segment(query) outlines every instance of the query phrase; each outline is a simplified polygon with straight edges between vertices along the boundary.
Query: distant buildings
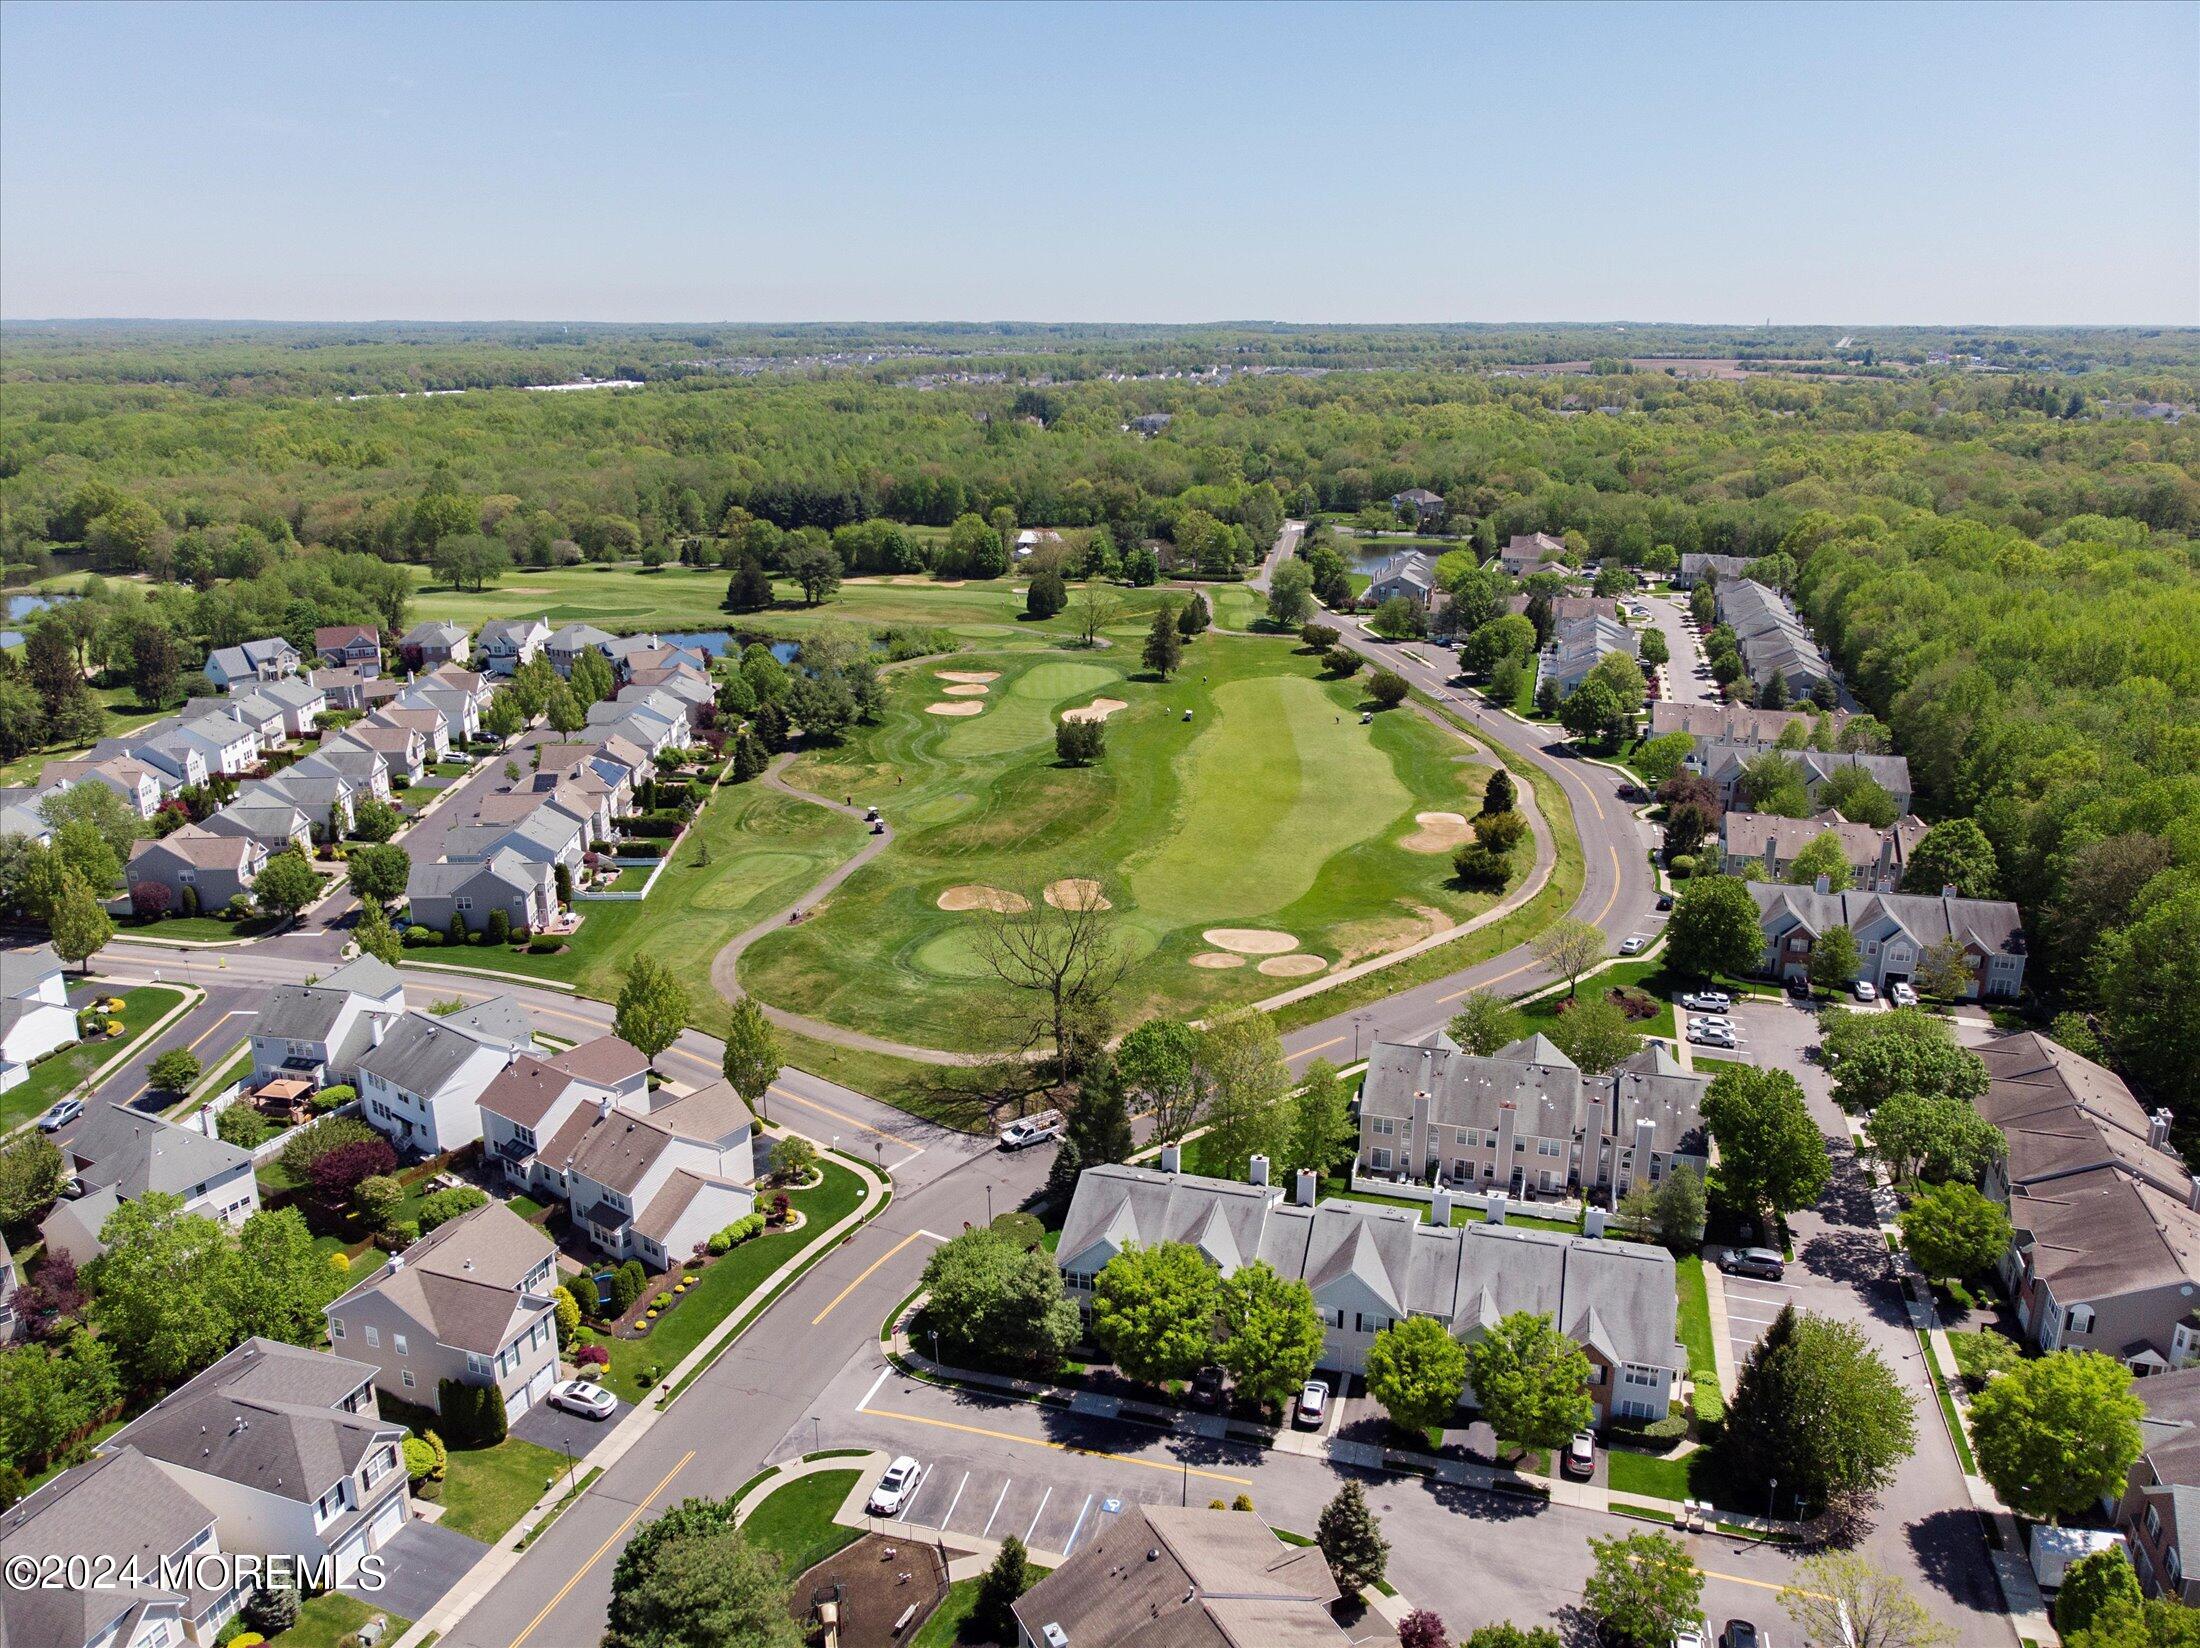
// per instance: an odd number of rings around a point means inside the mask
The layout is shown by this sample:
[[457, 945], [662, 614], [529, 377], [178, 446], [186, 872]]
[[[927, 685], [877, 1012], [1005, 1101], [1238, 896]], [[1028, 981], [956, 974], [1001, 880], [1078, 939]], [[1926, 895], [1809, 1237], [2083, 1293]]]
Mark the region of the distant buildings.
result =
[[1717, 587], [1717, 615], [1720, 622], [1732, 630], [1749, 680], [1761, 690], [1778, 677], [1792, 698], [1807, 698], [1820, 683], [1834, 680], [1833, 669], [1804, 624], [1783, 596], [1747, 578], [1720, 583]]
[[1503, 572], [1520, 579], [1544, 571], [1570, 574], [1573, 569], [1564, 562], [1564, 545], [1560, 540], [1539, 532], [1525, 535], [1513, 535], [1498, 555]]
[[206, 662], [204, 673], [217, 689], [227, 693], [238, 682], [278, 680], [297, 673], [302, 663], [298, 651], [288, 640], [280, 637], [268, 637], [214, 649]]
[[1389, 501], [1393, 511], [1402, 511], [1410, 507], [1414, 511], [1417, 525], [1424, 529], [1441, 524], [1446, 514], [1445, 500], [1439, 495], [1425, 488], [1413, 487], [1392, 495]]
[[1856, 886], [1868, 892], [1897, 892], [1910, 857], [1930, 827], [1916, 815], [1906, 815], [1884, 830], [1846, 820], [1837, 812], [1827, 810], [1803, 819], [1743, 811], [1729, 811], [1721, 818], [1721, 858], [1723, 873], [1766, 882], [1784, 881], [1802, 849], [1828, 834], [1838, 841]]
[[1866, 891], [1822, 892], [1807, 887], [1749, 882], [1748, 889], [1759, 908], [1765, 947], [1759, 970], [1782, 979], [1807, 979], [1816, 943], [1834, 926], [1846, 927], [1856, 940], [1859, 962], [1855, 977], [1882, 989], [1914, 979], [1927, 952], [1951, 942], [1959, 949], [1967, 976], [1964, 999], [2014, 999], [2021, 991], [2028, 946], [2017, 905], [2006, 901]]

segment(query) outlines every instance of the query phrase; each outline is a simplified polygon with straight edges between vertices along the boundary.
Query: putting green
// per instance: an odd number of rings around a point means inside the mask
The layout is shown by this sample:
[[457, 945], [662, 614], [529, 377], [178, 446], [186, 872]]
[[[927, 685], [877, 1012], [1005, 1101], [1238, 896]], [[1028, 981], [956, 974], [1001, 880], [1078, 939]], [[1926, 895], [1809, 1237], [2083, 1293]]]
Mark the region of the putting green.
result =
[[1117, 672], [1097, 665], [1066, 661], [1050, 661], [1037, 664], [1019, 674], [1004, 694], [995, 688], [996, 697], [985, 715], [952, 727], [942, 742], [942, 753], [959, 758], [992, 756], [1027, 746], [1052, 746], [1056, 707], [1072, 697], [1081, 697], [1120, 679]]

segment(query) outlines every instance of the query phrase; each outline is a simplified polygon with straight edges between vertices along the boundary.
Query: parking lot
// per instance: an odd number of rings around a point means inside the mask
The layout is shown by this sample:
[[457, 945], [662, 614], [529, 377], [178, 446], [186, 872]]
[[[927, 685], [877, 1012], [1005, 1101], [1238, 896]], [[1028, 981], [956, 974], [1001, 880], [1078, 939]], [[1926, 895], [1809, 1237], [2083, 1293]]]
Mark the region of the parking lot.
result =
[[[1022, 1476], [972, 1457], [950, 1455], [930, 1461], [902, 1520], [950, 1539], [956, 1536], [998, 1540], [1013, 1535], [1035, 1549], [1070, 1555], [1110, 1517], [1137, 1503], [1177, 1504], [1189, 1493], [1187, 1474], [1129, 1469], [1114, 1475], [1081, 1473], [1066, 1483], [1058, 1470], [1034, 1468]], [[1200, 1481], [1201, 1505], [1218, 1496], [1228, 1500], [1242, 1490]]]

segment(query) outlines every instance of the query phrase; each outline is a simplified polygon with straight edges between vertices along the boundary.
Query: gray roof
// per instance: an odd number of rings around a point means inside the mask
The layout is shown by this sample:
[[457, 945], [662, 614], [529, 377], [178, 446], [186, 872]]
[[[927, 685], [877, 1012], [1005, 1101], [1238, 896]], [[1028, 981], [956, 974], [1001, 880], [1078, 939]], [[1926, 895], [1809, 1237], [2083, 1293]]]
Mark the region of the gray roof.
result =
[[186, 1196], [196, 1187], [251, 1164], [250, 1153], [223, 1140], [121, 1104], [111, 1103], [90, 1106], [84, 1124], [67, 1147], [70, 1155], [87, 1164], [79, 1170], [79, 1178], [88, 1185], [113, 1187], [124, 1200], [134, 1200], [154, 1191]]
[[2170, 1112], [2150, 1113], [2116, 1074], [2033, 1031], [1988, 1040], [1976, 1049], [1989, 1074], [1988, 1087], [1975, 1104], [1981, 1115], [2003, 1130], [2008, 1149], [2002, 1177], [2009, 1185], [2027, 1187], [2097, 1167], [2113, 1167], [2182, 1201], [2192, 1199], [2193, 1176], [2169, 1140]]
[[[159, 1562], [180, 1552], [217, 1520], [214, 1512], [159, 1466], [134, 1449], [122, 1447], [64, 1472], [0, 1515], [0, 1555], [109, 1557], [157, 1576]], [[26, 1588], [0, 1587], [0, 1642], [11, 1648], [71, 1648], [99, 1637], [117, 1620], [132, 1619], [151, 1603], [182, 1604], [183, 1597], [151, 1588]], [[122, 1643], [132, 1639], [127, 1632], [115, 1636]]]
[[308, 682], [293, 677], [262, 684], [257, 690], [260, 697], [270, 700], [288, 710], [305, 710], [326, 699], [326, 692]]
[[1829, 752], [1807, 749], [1767, 751], [1759, 742], [1723, 740], [1699, 741], [1693, 756], [1706, 775], [1722, 783], [1738, 778], [1749, 761], [1770, 752], [1792, 759], [1800, 768], [1806, 789], [1814, 790], [1844, 767], [1860, 770], [1898, 798], [1911, 795], [1911, 779], [1906, 757], [1858, 752]]
[[516, 644], [538, 629], [547, 633], [546, 620], [540, 617], [515, 618], [492, 618], [486, 622], [479, 633], [479, 639], [484, 647], [495, 641], [510, 637]]
[[1837, 727], [1850, 718], [1845, 711], [1767, 710], [1737, 705], [1690, 703], [1661, 699], [1650, 704], [1650, 730], [1653, 737], [1679, 731], [1705, 741], [1775, 744], [1789, 725], [1801, 724], [1808, 732], [1823, 714]]
[[548, 1237], [501, 1202], [493, 1200], [445, 1222], [325, 1309], [338, 1314], [346, 1303], [371, 1293], [386, 1299], [432, 1333], [438, 1343], [490, 1356], [503, 1347], [518, 1329], [550, 1308], [548, 1298], [522, 1292], [524, 1281], [554, 1257], [555, 1249]]
[[1434, 560], [1424, 553], [1411, 551], [1388, 558], [1372, 571], [1370, 590], [1405, 585], [1426, 593], [1435, 587]]
[[83, 1196], [59, 1200], [39, 1225], [41, 1235], [49, 1249], [66, 1248], [83, 1255], [95, 1255], [106, 1250], [100, 1235], [108, 1219], [120, 1205], [121, 1199], [112, 1185], [89, 1189]]
[[252, 639], [237, 645], [217, 648], [209, 656], [209, 666], [219, 666], [224, 674], [232, 676], [252, 673], [264, 663], [279, 663], [287, 656], [294, 663], [298, 657], [296, 649], [285, 639], [278, 637]]
[[608, 647], [618, 639], [606, 631], [584, 622], [576, 622], [560, 627], [547, 639], [550, 649], [561, 652], [576, 651], [585, 646]]
[[[362, 955], [314, 985], [278, 984], [265, 996], [253, 1029], [256, 1035], [302, 1041], [324, 1042], [335, 1028], [347, 1002], [356, 994], [382, 1004], [402, 1001], [402, 982], [395, 970], [371, 955]], [[371, 1040], [371, 1031], [364, 1022], [357, 1023], [345, 1046], [329, 1050], [338, 1064], [352, 1063]]]
[[1784, 910], [1816, 937], [1838, 924], [1857, 932], [1887, 915], [1926, 947], [1952, 936], [1961, 943], [1976, 945], [1984, 954], [2026, 954], [2027, 944], [2018, 907], [2012, 902], [1856, 890], [1821, 894], [1810, 888], [1752, 881], [1745, 885], [1767, 921]]
[[447, 860], [412, 864], [408, 879], [408, 898], [414, 900], [454, 895], [486, 878], [511, 892], [531, 893], [541, 886], [541, 875], [531, 872], [527, 861], [511, 851], [499, 851], [484, 859]]
[[65, 969], [51, 943], [42, 942], [25, 948], [0, 950], [0, 995], [11, 997], [26, 993], [44, 979]]
[[482, 1048], [506, 1050], [502, 1038], [483, 1033], [467, 1021], [472, 1014], [454, 1014], [444, 1019], [418, 1011], [406, 1011], [388, 1028], [380, 1045], [361, 1056], [360, 1070], [378, 1075], [405, 1092], [431, 1096]]
[[449, 621], [423, 620], [406, 633], [400, 642], [400, 646], [424, 646], [435, 645], [449, 647], [466, 638], [467, 632], [463, 626]]

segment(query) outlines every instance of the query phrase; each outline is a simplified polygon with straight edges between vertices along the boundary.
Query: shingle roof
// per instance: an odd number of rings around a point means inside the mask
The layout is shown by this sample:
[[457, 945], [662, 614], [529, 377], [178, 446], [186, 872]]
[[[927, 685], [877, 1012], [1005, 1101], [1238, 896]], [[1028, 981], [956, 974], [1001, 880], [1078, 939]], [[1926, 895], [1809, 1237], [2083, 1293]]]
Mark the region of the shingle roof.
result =
[[454, 1015], [444, 1020], [418, 1011], [406, 1011], [388, 1028], [381, 1044], [361, 1056], [360, 1068], [383, 1078], [407, 1093], [431, 1096], [483, 1048], [501, 1046], [491, 1038], [475, 1034]]
[[1887, 894], [1860, 890], [1821, 894], [1810, 888], [1752, 881], [1745, 884], [1766, 920], [1784, 908], [1815, 936], [1838, 924], [1857, 932], [1886, 915], [1927, 946], [1951, 936], [1986, 953], [2025, 954], [2026, 941], [2018, 906], [2007, 901], [1948, 898], [1933, 895]]
[[569, 1089], [577, 1083], [588, 1085], [579, 1077], [534, 1056], [522, 1054], [486, 1087], [478, 1101], [481, 1109], [533, 1130]]
[[11, 997], [27, 992], [42, 980], [65, 969], [51, 943], [42, 942], [25, 948], [0, 950], [0, 995]]
[[78, 1175], [88, 1185], [113, 1187], [123, 1199], [134, 1200], [154, 1191], [187, 1196], [195, 1187], [251, 1165], [250, 1153], [221, 1139], [118, 1103], [94, 1104], [68, 1148], [71, 1155], [87, 1164]]
[[370, 1293], [383, 1296], [434, 1334], [438, 1343], [487, 1355], [494, 1354], [527, 1322], [548, 1309], [548, 1299], [530, 1300], [521, 1290], [525, 1280], [555, 1254], [549, 1238], [501, 1202], [493, 1200], [440, 1225], [326, 1308], [339, 1313], [344, 1304]]
[[582, 1079], [614, 1086], [647, 1072], [648, 1060], [637, 1048], [617, 1037], [608, 1035], [594, 1038], [561, 1052], [548, 1061], [553, 1067]]
[[2200, 1215], [2182, 1202], [2109, 1166], [2069, 1174], [2014, 1192], [2009, 1211], [2021, 1242], [2030, 1237], [2033, 1273], [2050, 1283], [2058, 1298], [2077, 1302], [2200, 1281]]
[[[0, 1516], [0, 1555], [110, 1557], [150, 1574], [217, 1520], [213, 1511], [156, 1464], [135, 1450], [124, 1446], [62, 1473]], [[0, 1639], [13, 1648], [49, 1648], [92, 1641], [112, 1622], [158, 1600], [181, 1601], [177, 1596], [151, 1588], [23, 1588], [12, 1584], [0, 1589]]]

